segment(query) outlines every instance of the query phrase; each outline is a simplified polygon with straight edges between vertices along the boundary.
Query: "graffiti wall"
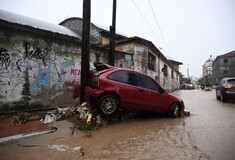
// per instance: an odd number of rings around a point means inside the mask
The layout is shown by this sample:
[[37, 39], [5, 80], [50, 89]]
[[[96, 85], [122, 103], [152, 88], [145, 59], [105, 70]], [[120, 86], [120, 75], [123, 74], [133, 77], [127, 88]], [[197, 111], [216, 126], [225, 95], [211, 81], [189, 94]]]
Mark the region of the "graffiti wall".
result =
[[148, 62], [147, 51], [144, 47], [137, 45], [134, 48], [134, 54], [133, 58], [134, 64], [134, 70], [140, 72], [147, 74], [147, 68]]
[[[46, 41], [45, 39], [41, 39], [29, 36], [15, 35], [8, 36], [6, 37], [0, 37], [0, 108], [0, 112], [13, 109], [28, 109], [45, 108], [59, 106], [65, 106], [69, 104], [73, 101], [73, 89], [75, 86], [80, 84], [81, 68], [81, 48], [80, 44], [72, 43], [67, 44], [54, 41]], [[107, 62], [105, 52], [97, 50], [91, 49], [90, 66], [93, 67], [93, 62], [98, 61]], [[5, 33], [1, 33], [0, 36], [5, 36]]]

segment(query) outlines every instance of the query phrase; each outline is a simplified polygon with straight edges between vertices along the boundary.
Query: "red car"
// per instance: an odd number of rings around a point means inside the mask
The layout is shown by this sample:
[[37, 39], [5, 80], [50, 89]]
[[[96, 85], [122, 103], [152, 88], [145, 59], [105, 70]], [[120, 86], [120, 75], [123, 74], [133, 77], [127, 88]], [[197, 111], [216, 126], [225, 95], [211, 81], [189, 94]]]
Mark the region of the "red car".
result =
[[106, 116], [114, 114], [118, 109], [132, 109], [152, 111], [164, 113], [168, 113], [172, 117], [177, 117], [180, 112], [184, 111], [184, 104], [182, 100], [168, 93], [153, 79], [147, 75], [129, 69], [114, 67], [106, 64], [100, 63], [94, 63], [96, 69], [90, 73], [90, 80], [89, 85], [85, 88], [86, 100], [92, 107], [96, 107], [101, 115]]

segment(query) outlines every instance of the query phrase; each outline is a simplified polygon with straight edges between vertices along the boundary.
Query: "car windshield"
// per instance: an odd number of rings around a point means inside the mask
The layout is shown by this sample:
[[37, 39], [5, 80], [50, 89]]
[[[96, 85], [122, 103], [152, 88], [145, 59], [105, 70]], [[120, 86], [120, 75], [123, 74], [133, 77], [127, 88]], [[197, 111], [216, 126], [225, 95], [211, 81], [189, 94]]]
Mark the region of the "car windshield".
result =
[[227, 82], [231, 84], [235, 84], [235, 79], [229, 79]]

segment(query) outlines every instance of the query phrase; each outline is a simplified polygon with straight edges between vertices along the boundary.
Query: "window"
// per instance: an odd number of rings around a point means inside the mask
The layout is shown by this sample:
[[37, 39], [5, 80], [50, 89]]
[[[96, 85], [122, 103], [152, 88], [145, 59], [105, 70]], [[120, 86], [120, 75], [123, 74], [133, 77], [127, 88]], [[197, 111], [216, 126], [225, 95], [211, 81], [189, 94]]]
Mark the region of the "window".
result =
[[224, 70], [223, 74], [224, 72], [224, 74], [228, 74], [228, 70]]
[[109, 79], [116, 81], [125, 83], [130, 84], [135, 84], [134, 73], [126, 71], [117, 71], [113, 73], [112, 73], [108, 76], [108, 80]]
[[231, 79], [227, 80], [227, 82], [231, 84], [235, 84], [235, 79]]
[[128, 61], [132, 61], [132, 55], [128, 54], [125, 54], [125, 60]]
[[228, 63], [228, 59], [223, 59], [224, 63]]
[[144, 88], [152, 90], [157, 91], [159, 92], [160, 88], [154, 80], [149, 77], [142, 74], [137, 74], [138, 86]]
[[152, 54], [149, 52], [148, 53], [148, 69], [153, 70], [151, 71], [155, 71], [156, 61], [156, 57]]
[[174, 79], [174, 72], [175, 71], [171, 70], [171, 78]]
[[163, 69], [162, 67], [162, 71], [164, 75], [164, 76], [168, 76], [168, 68], [166, 64], [165, 63]]

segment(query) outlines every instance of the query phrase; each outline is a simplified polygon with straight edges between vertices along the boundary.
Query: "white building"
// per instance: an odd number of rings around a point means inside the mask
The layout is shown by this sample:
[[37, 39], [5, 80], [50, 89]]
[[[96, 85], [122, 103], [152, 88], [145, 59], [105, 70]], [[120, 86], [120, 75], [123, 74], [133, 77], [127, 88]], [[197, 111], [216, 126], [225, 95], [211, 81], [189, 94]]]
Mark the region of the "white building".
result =
[[206, 76], [207, 75], [212, 75], [212, 71], [213, 69], [212, 65], [215, 59], [216, 58], [211, 57], [213, 56], [211, 54], [207, 61], [206, 60], [202, 67], [202, 77]]

